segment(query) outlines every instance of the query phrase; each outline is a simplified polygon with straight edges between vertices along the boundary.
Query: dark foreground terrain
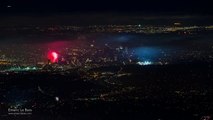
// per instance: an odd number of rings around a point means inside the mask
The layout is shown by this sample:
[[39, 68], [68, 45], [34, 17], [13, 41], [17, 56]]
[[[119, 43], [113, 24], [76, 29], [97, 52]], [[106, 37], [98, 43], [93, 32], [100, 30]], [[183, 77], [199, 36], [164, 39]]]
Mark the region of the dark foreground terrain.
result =
[[[25, 120], [29, 119], [38, 120], [51, 120], [55, 119], [60, 120], [77, 120], [81, 119], [100, 120], [117, 120], [115, 119], [135, 120], [211, 120], [213, 113], [213, 68], [212, 70], [213, 64], [206, 64], [195, 63], [191, 64], [187, 64], [159, 66], [139, 66], [135, 65], [121, 66], [113, 66], [93, 69], [85, 71], [78, 69], [67, 72], [40, 72], [2, 73], [0, 76], [0, 106], [1, 120], [17, 120], [21, 119]], [[22, 109], [20, 108], [32, 109], [29, 115], [9, 115], [8, 108], [13, 108]]]

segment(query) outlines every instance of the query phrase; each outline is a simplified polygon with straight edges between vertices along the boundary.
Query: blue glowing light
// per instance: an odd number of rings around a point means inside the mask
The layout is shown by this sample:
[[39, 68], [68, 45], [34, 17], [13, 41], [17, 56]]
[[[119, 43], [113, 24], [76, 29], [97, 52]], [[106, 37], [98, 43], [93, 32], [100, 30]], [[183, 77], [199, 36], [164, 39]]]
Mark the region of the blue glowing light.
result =
[[136, 48], [134, 49], [135, 53], [141, 61], [156, 61], [161, 54], [161, 49], [160, 48], [150, 47], [138, 47], [140, 48]]

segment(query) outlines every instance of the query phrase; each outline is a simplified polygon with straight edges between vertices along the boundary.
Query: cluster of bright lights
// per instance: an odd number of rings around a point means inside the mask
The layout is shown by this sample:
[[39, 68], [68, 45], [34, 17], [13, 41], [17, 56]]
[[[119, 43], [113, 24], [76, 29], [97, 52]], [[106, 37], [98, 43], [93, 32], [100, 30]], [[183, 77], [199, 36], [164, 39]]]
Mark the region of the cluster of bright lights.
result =
[[35, 67], [34, 67], [13, 67], [6, 70], [7, 71], [34, 71], [39, 69]]
[[142, 65], [151, 65], [153, 63], [149, 61], [139, 62], [141, 61], [137, 62], [137, 64]]

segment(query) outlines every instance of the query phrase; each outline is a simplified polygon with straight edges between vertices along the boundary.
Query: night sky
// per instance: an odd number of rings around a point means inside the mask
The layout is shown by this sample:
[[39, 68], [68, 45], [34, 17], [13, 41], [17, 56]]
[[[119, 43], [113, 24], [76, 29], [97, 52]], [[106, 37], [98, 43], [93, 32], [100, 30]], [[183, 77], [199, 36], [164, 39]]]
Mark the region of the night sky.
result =
[[77, 0], [73, 1], [69, 0], [1, 0], [0, 3], [0, 9], [1, 13], [46, 13], [67, 12], [129, 12], [152, 13], [167, 13], [196, 14], [212, 14], [213, 12], [211, 5], [211, 0], [157, 0], [139, 0], [141, 1], [133, 0]]

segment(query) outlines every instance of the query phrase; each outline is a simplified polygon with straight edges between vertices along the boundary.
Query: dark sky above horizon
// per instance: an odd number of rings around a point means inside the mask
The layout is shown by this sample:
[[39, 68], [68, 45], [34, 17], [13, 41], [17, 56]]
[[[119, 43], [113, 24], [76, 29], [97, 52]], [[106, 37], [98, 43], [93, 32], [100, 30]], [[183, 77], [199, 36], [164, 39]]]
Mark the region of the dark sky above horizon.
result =
[[1, 13], [41, 13], [45, 12], [49, 13], [64, 12], [86, 12], [90, 11], [95, 12], [132, 12], [153, 13], [171, 13], [169, 12], [176, 13], [193, 13], [204, 14], [202, 13], [208, 14], [212, 14], [212, 5], [210, 0], [139, 0], [141, 1], [133, 0], [74, 0], [76, 1], [68, 0], [1, 0], [0, 3], [0, 9]]

